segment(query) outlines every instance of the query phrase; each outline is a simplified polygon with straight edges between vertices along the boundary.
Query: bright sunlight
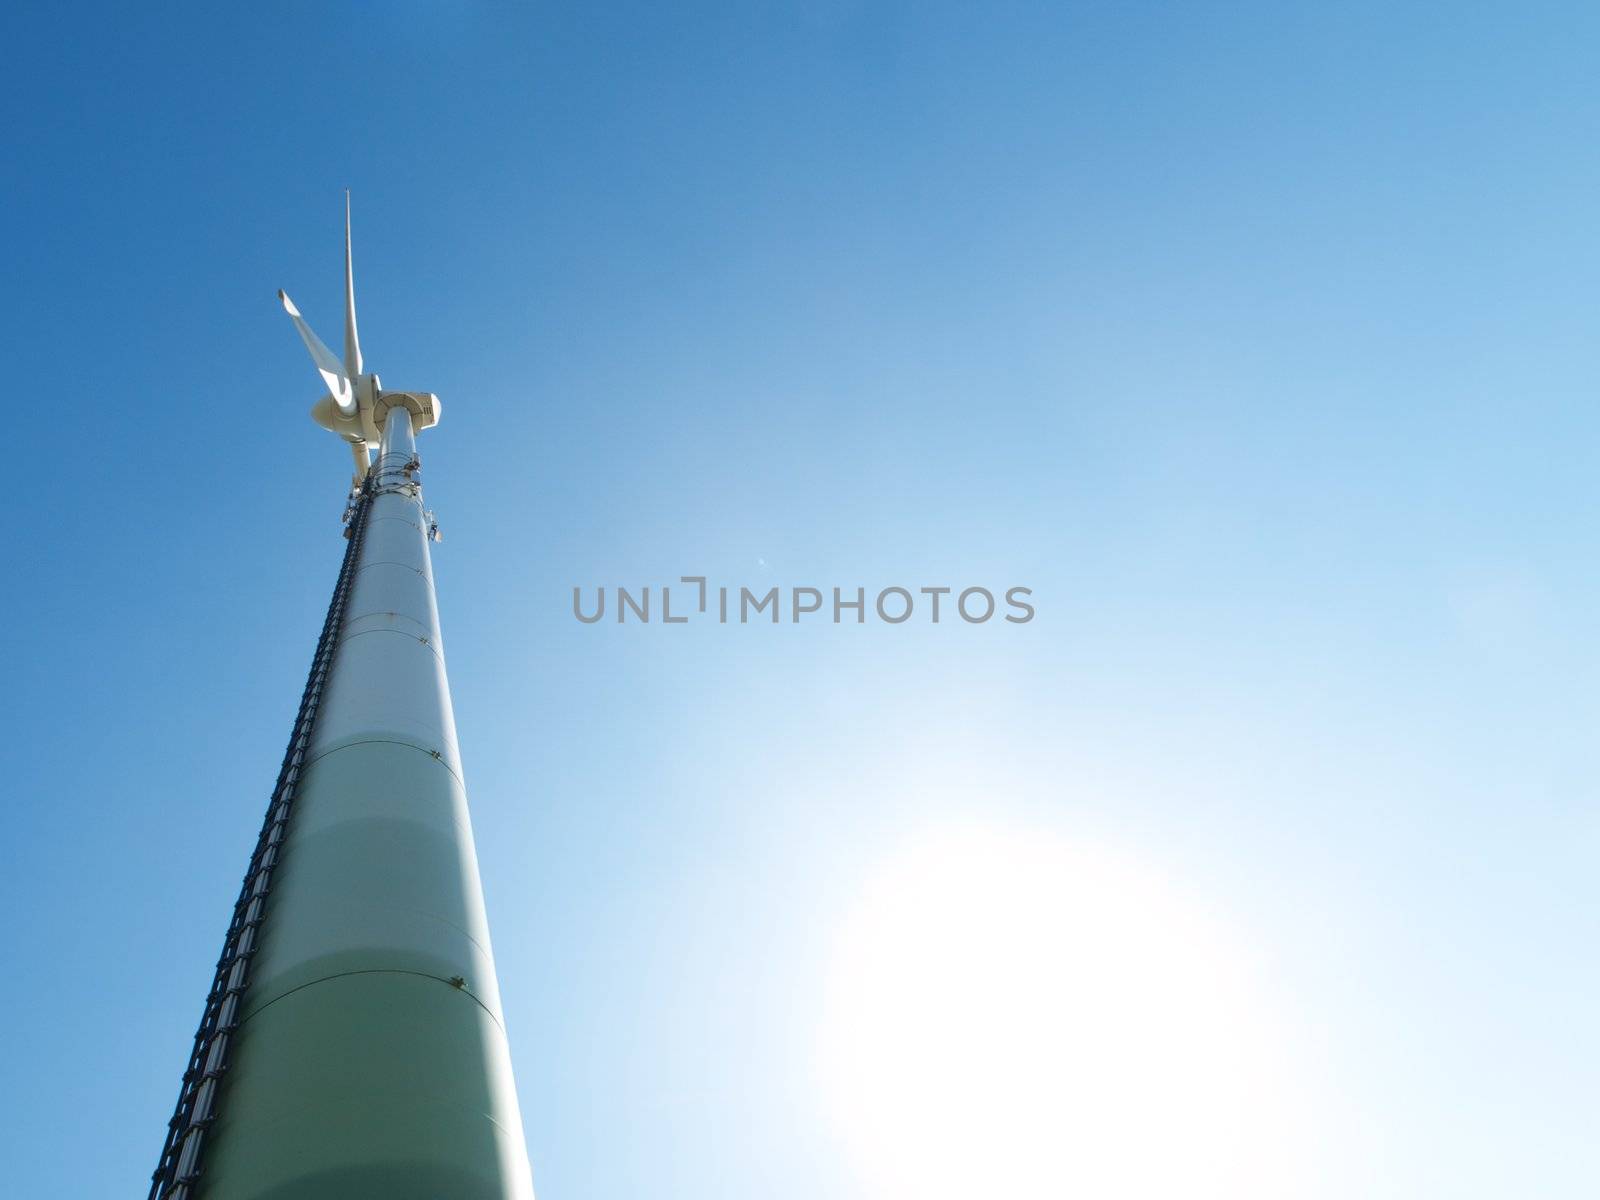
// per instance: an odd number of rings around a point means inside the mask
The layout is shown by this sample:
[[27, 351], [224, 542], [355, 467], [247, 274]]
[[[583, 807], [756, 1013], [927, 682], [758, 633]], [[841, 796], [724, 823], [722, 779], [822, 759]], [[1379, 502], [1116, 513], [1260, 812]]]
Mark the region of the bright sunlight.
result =
[[891, 860], [871, 883], [841, 935], [830, 977], [819, 1062], [830, 1109], [864, 1174], [865, 1194], [885, 1200], [981, 1197], [1111, 1200], [1276, 1196], [1292, 1118], [1275, 1033], [1250, 963], [1214, 917], [1161, 878], [1104, 852], [1037, 835], [966, 829], [931, 837]]

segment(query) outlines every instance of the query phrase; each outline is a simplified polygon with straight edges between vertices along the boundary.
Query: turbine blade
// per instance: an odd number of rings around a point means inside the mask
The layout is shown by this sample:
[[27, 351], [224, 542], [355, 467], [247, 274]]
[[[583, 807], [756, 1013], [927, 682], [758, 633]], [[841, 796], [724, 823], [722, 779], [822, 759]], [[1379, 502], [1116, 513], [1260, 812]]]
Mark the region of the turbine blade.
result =
[[355, 465], [355, 481], [358, 486], [365, 478], [370, 468], [370, 462], [367, 443], [363, 441], [350, 443]]
[[353, 381], [363, 373], [363, 364], [358, 337], [355, 307], [351, 242], [350, 199], [348, 188], [346, 194], [346, 272], [345, 370], [348, 377]]
[[318, 372], [335, 401], [342, 416], [353, 416], [356, 410], [352, 386], [337, 358], [314, 333], [286, 293], [280, 289], [278, 296], [310, 353]]

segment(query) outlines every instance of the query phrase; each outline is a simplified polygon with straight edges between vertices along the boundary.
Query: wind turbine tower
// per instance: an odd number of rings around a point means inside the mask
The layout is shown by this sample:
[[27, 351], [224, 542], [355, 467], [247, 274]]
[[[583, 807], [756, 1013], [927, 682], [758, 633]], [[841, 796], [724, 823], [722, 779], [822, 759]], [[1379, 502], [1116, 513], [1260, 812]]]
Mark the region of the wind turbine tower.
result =
[[278, 293], [328, 389], [311, 416], [350, 445], [356, 469], [345, 524], [346, 550], [286, 754], [228, 931], [152, 1187], [150, 1200], [530, 1200], [533, 1194], [480, 883], [439, 626], [429, 547], [438, 532], [423, 504], [415, 436], [438, 422], [440, 403], [433, 394], [387, 390], [365, 367], [357, 335], [347, 194], [344, 360], [323, 345], [285, 294]]

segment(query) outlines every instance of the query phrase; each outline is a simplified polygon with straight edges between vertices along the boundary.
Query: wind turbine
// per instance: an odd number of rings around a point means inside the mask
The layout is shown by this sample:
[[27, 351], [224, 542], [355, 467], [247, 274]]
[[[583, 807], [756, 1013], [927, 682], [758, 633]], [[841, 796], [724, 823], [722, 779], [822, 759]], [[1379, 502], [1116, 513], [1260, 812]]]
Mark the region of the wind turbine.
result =
[[347, 511], [345, 552], [286, 753], [230, 922], [149, 1195], [152, 1200], [439, 1200], [534, 1200], [483, 901], [440, 633], [429, 546], [433, 523], [423, 506], [414, 434], [438, 422], [439, 402], [431, 393], [389, 392], [365, 369], [357, 335], [347, 193], [345, 354], [342, 362], [317, 338], [285, 293], [279, 293], [328, 390], [311, 415], [352, 445], [357, 483]]
[[349, 194], [347, 190], [345, 232], [345, 321], [344, 358], [342, 362], [316, 335], [286, 292], [280, 288], [278, 297], [303, 340], [328, 393], [312, 407], [311, 416], [319, 425], [341, 436], [350, 444], [355, 466], [354, 485], [360, 487], [370, 468], [370, 450], [381, 445], [383, 414], [388, 405], [378, 403], [393, 397], [404, 397], [403, 403], [412, 411], [414, 432], [438, 423], [439, 399], [431, 393], [384, 392], [378, 375], [365, 372], [358, 334], [354, 293]]

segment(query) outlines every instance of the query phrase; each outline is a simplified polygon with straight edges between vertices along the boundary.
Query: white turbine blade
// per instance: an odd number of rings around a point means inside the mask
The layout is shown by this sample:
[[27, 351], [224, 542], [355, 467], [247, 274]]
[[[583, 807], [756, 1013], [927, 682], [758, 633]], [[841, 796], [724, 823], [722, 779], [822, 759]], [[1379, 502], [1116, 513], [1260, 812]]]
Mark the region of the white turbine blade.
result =
[[353, 266], [351, 244], [350, 199], [348, 188], [346, 194], [346, 306], [345, 343], [345, 372], [352, 381], [363, 373], [363, 363], [359, 344], [356, 319], [353, 279]]
[[355, 476], [357, 485], [364, 480], [370, 468], [370, 462], [367, 444], [364, 440], [350, 443], [355, 465]]
[[284, 291], [279, 290], [278, 295], [312, 357], [318, 371], [335, 401], [341, 415], [348, 417], [354, 415], [356, 410], [352, 386], [337, 358], [313, 332], [291, 300]]

